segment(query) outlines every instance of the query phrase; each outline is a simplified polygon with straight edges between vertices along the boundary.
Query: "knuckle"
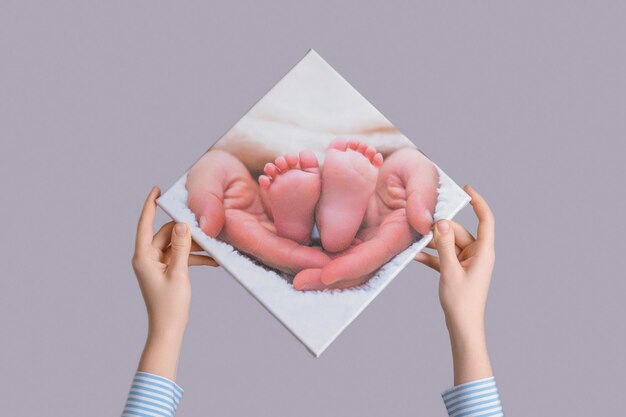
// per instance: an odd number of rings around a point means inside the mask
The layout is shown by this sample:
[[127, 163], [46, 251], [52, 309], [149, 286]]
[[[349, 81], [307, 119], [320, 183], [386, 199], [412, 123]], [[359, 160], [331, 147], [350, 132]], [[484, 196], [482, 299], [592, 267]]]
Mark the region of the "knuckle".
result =
[[493, 213], [489, 210], [485, 210], [482, 217], [482, 221], [486, 223], [495, 224], [495, 217]]
[[186, 271], [185, 269], [177, 268], [171, 268], [167, 270], [167, 276], [172, 279], [181, 279], [185, 277], [186, 275]]
[[186, 241], [185, 241], [175, 240], [177, 241], [172, 241], [171, 244], [172, 251], [179, 252], [183, 251], [187, 251], [189, 246]]
[[493, 265], [495, 264], [495, 253], [492, 249], [488, 249], [481, 255], [481, 259], [482, 259], [488, 263], [486, 264]]
[[136, 254], [131, 258], [131, 264], [134, 270], [136, 271], [141, 269], [143, 264], [143, 261], [141, 257]]
[[455, 246], [455, 239], [451, 236], [440, 240], [440, 246], [447, 249], [452, 248]]

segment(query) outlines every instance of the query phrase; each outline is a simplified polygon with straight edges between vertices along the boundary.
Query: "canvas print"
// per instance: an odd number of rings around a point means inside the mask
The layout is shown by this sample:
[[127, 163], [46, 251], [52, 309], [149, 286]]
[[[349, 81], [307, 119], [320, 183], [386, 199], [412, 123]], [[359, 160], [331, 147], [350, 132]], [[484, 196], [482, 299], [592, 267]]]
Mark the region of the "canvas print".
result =
[[431, 229], [434, 221], [444, 218], [449, 219], [469, 201], [469, 196], [312, 49], [260, 100], [197, 161], [157, 202], [173, 219], [190, 224], [194, 240], [212, 256], [315, 355], [319, 356], [340, 333], [425, 246], [432, 237]]

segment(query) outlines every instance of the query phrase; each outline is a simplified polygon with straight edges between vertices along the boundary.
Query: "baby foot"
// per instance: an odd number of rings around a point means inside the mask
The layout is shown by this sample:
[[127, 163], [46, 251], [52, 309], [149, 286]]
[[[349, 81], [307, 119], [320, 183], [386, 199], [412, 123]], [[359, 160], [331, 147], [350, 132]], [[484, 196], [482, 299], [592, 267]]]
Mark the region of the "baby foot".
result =
[[247, 167], [238, 159], [229, 153], [218, 150], [210, 150], [192, 167], [187, 176], [186, 187], [189, 193], [187, 205], [195, 215], [200, 227], [204, 233], [230, 244], [239, 250], [271, 267], [292, 275], [305, 268], [320, 268], [329, 262], [327, 255], [317, 248], [302, 245], [277, 235], [275, 226], [270, 217], [261, 195], [261, 188], [250, 174]]
[[332, 142], [327, 150], [322, 175], [322, 192], [316, 215], [322, 245], [325, 250], [331, 252], [337, 252], [348, 248], [353, 241], [361, 225], [367, 208], [368, 202], [374, 191], [377, 179], [378, 169], [383, 164], [383, 157], [376, 149], [358, 141], [339, 138]]
[[299, 155], [288, 154], [277, 158], [274, 162], [266, 164], [264, 169], [265, 175], [259, 176], [262, 196], [272, 216], [278, 235], [292, 240], [301, 244], [306, 244], [310, 242], [314, 221], [315, 209], [320, 195], [321, 185], [319, 163], [313, 151], [300, 151]]

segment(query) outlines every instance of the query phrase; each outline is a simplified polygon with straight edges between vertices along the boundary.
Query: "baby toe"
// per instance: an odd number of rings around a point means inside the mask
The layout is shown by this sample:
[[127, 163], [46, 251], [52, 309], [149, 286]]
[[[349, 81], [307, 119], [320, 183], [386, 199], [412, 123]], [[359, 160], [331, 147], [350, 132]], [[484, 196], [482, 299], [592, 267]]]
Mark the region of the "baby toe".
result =
[[262, 188], [267, 189], [269, 188], [271, 184], [271, 180], [269, 176], [264, 175], [260, 175], [258, 180], [259, 184]]
[[371, 147], [368, 146], [363, 153], [366, 156], [367, 160], [368, 158], [371, 162], [377, 153], [375, 148]]
[[315, 153], [309, 150], [304, 150], [299, 153], [300, 167], [304, 170], [315, 168], [319, 168], [319, 163], [315, 154]]
[[274, 164], [270, 163], [267, 163], [264, 168], [264, 171], [266, 175], [272, 178], [275, 178], [278, 173], [279, 173], [277, 168]]
[[347, 148], [348, 142], [346, 139], [342, 138], [335, 138], [329, 145], [329, 149], [336, 149], [341, 151], [345, 151]]
[[367, 144], [363, 142], [362, 142], [358, 144], [357, 150], [358, 152], [365, 155], [368, 149], [369, 148]]
[[372, 159], [372, 163], [375, 167], [379, 168], [382, 166], [383, 162], [383, 157], [381, 153], [376, 153]]
[[280, 172], [283, 172], [288, 170], [289, 166], [285, 157], [283, 156], [279, 156], [274, 162], [274, 163]]
[[297, 155], [293, 154], [286, 154], [284, 157], [287, 163], [289, 168], [294, 168], [298, 165], [299, 159]]

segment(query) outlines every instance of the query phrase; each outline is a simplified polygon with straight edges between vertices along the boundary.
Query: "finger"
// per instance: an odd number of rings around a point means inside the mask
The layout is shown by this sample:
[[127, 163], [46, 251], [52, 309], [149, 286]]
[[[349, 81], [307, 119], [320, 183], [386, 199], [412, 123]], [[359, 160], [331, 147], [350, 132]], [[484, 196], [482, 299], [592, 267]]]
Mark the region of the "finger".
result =
[[172, 230], [175, 225], [175, 221], [170, 221], [172, 222], [165, 223], [154, 236], [152, 241], [152, 245], [159, 250], [163, 251], [167, 248], [170, 243], [172, 234]]
[[[219, 266], [219, 263], [210, 256], [205, 254], [196, 254], [190, 253], [188, 260], [188, 265], [191, 266], [206, 265], [215, 266]], [[172, 257], [172, 252], [171, 247], [166, 248], [163, 254], [162, 262], [169, 265], [169, 261]]]
[[235, 173], [245, 169], [242, 162], [229, 153], [219, 150], [212, 150], [204, 155], [191, 169], [187, 177], [186, 186], [188, 193], [187, 205], [194, 214], [201, 230], [207, 235], [213, 237], [218, 236], [222, 229], [225, 221], [224, 196], [224, 190], [228, 187], [229, 176], [225, 167], [231, 167]]
[[424, 235], [431, 231], [433, 220], [434, 203], [436, 200], [425, 197], [422, 192], [416, 191], [408, 192], [407, 203], [407, 218], [412, 227], [421, 234]]
[[191, 266], [211, 266], [216, 267], [220, 265], [211, 257], [205, 255], [201, 255], [191, 254], [188, 258], [188, 265]]
[[321, 282], [321, 268], [311, 268], [303, 270], [296, 274], [293, 281], [293, 285], [296, 290], [303, 291], [313, 291], [318, 290], [320, 291], [326, 289], [326, 285]]
[[440, 262], [438, 257], [424, 252], [420, 252], [415, 258], [415, 260], [439, 272], [440, 270]]
[[469, 185], [465, 185], [465, 190], [470, 196], [472, 198], [471, 203], [479, 222], [477, 230], [477, 236], [478, 240], [483, 241], [490, 246], [494, 246], [495, 224], [495, 219], [493, 213], [487, 203], [481, 195]]
[[[206, 255], [206, 250], [194, 241], [192, 239], [192, 242], [190, 252], [204, 252]], [[171, 249], [171, 246], [167, 246], [164, 250], [163, 248], [163, 254], [167, 257], [165, 258], [169, 257], [169, 253]], [[166, 238], [171, 239], [171, 235]], [[170, 244], [169, 240], [167, 243]]]
[[174, 276], [186, 276], [191, 246], [191, 238], [189, 226], [184, 223], [177, 223], [171, 233], [171, 256], [168, 265], [168, 272]]
[[318, 268], [314, 268], [312, 269], [307, 269], [300, 272], [295, 276], [293, 283], [295, 289], [301, 291], [320, 291], [330, 289], [347, 289], [356, 287], [362, 285], [370, 279], [375, 274], [373, 273], [348, 281], [339, 281], [331, 285], [324, 284], [321, 280], [322, 269]]
[[[426, 248], [436, 250], [436, 246], [434, 242], [434, 239], [430, 239], [432, 240], [426, 245]], [[455, 251], [458, 256], [462, 251], [462, 248], [459, 247], [458, 244], [455, 244]]]
[[455, 245], [461, 250], [475, 241], [475, 239], [472, 234], [463, 227], [463, 226], [456, 222], [450, 221], [451, 224], [454, 229], [455, 239]]
[[323, 268], [321, 279], [328, 286], [340, 281], [351, 281], [367, 275], [375, 271], [386, 263], [394, 256], [406, 249], [412, 242], [414, 237], [408, 224], [394, 223], [383, 223], [372, 238], [347, 250], [331, 261]]
[[337, 289], [339, 290], [356, 288], [364, 284], [375, 275], [375, 271], [371, 273], [357, 278], [353, 280], [347, 281], [341, 281], [337, 282], [329, 287], [329, 289]]
[[156, 211], [156, 199], [160, 194], [160, 189], [156, 186], [152, 188], [145, 201], [142, 212], [139, 219], [137, 228], [136, 245], [136, 251], [148, 247], [152, 241], [153, 231], [153, 224]]
[[191, 252], [203, 252], [206, 250], [203, 248], [198, 244], [194, 241], [192, 240]]
[[[457, 255], [467, 246], [475, 241], [475, 239], [472, 234], [467, 231], [463, 226], [456, 222], [450, 221], [455, 229], [455, 244], [457, 247]], [[425, 247], [436, 250], [434, 239], [431, 239]]]
[[317, 249], [299, 244], [292, 240], [280, 237], [271, 232], [255, 220], [241, 222], [234, 227], [227, 222], [224, 227], [224, 240], [240, 250], [254, 257], [269, 266], [286, 272], [293, 273], [308, 268], [318, 268], [327, 264], [330, 260], [328, 255]]
[[452, 271], [461, 268], [456, 252], [455, 237], [455, 231], [448, 220], [439, 220], [435, 226], [434, 238], [439, 257], [440, 265], [440, 270], [443, 275], [447, 271]]
[[[406, 209], [407, 219], [410, 225], [420, 234], [425, 235], [431, 231], [433, 224], [433, 218], [438, 197], [439, 178], [439, 174], [435, 165], [417, 149], [409, 149], [407, 148], [393, 154], [389, 157], [390, 164], [384, 164], [385, 171], [389, 169], [396, 171], [394, 167], [400, 167], [400, 175], [405, 185], [406, 195]], [[388, 175], [389, 172], [381, 172], [382, 175]]]

